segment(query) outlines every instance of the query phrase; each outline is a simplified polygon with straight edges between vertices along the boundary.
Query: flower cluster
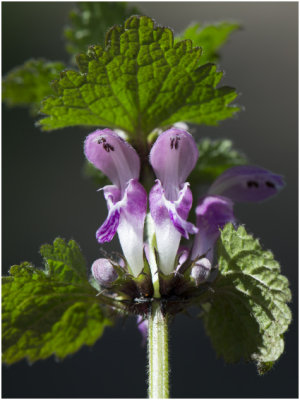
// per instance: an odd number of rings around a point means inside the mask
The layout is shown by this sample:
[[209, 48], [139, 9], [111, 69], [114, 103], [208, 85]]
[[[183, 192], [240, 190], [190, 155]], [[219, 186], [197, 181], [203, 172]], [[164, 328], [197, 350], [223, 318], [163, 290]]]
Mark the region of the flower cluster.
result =
[[[102, 258], [95, 261], [92, 267], [93, 277], [104, 287], [109, 288], [117, 281], [122, 269], [135, 281], [142, 274], [146, 274], [146, 266], [151, 272], [150, 282], [141, 295], [146, 297], [153, 293], [151, 282], [155, 281], [155, 274], [164, 277], [169, 282], [168, 277], [181, 276], [188, 271], [189, 286], [197, 287], [208, 280], [214, 267], [214, 247], [220, 234], [220, 230], [228, 222], [236, 223], [233, 209], [235, 202], [259, 202], [276, 194], [284, 185], [282, 177], [261, 168], [252, 166], [238, 166], [229, 169], [219, 176], [209, 189], [206, 195], [199, 199], [196, 209], [196, 225], [188, 221], [193, 199], [187, 178], [194, 168], [200, 155], [195, 141], [191, 134], [184, 130], [173, 127], [160, 134], [150, 150], [149, 160], [156, 178], [148, 195], [139, 178], [141, 165], [139, 157], [135, 149], [115, 132], [109, 129], [97, 130], [89, 135], [85, 141], [85, 154], [88, 160], [111, 180], [112, 184], [102, 188], [108, 209], [108, 216], [96, 233], [96, 237], [99, 243], [110, 242], [117, 232], [126, 262], [116, 265], [114, 261]], [[155, 263], [151, 262], [150, 243], [144, 243], [144, 229], [147, 212], [147, 199], [149, 199], [150, 218], [155, 232]], [[181, 238], [189, 239], [189, 235], [193, 235], [193, 242], [189, 248], [180, 246]], [[136, 298], [140, 295], [137, 290], [131, 295]]]

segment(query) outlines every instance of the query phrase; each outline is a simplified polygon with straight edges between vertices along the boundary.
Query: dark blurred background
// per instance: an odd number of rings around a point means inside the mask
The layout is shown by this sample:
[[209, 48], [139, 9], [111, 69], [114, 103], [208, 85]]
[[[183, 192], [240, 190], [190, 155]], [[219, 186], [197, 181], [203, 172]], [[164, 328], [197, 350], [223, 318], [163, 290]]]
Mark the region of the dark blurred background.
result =
[[[298, 80], [297, 2], [143, 2], [136, 5], [145, 14], [155, 18], [158, 23], [170, 26], [178, 33], [192, 22], [213, 22], [228, 20], [240, 22], [244, 29], [234, 33], [229, 43], [223, 47], [220, 65], [227, 72], [222, 84], [235, 86], [241, 95], [237, 101], [246, 108], [236, 119], [223, 122], [219, 127], [197, 127], [196, 137], [232, 138], [237, 148], [243, 150], [253, 163], [284, 175], [287, 183], [286, 187], [274, 200], [258, 205], [238, 205], [235, 212], [248, 229], [259, 238], [266, 249], [272, 249], [282, 265], [282, 271], [290, 280], [293, 293], [292, 308], [295, 320], [286, 334], [286, 349], [280, 360], [269, 374], [259, 377], [253, 364], [227, 365], [215, 355], [200, 320], [178, 315], [170, 328], [171, 397], [197, 398], [240, 397], [297, 397], [298, 382], [297, 295], [298, 268], [297, 245], [298, 168], [297, 157], [298, 144], [297, 95]], [[26, 260], [42, 265], [38, 250], [41, 243], [51, 243], [55, 237], [73, 238], [79, 242], [89, 264], [99, 256], [99, 246], [95, 239], [95, 232], [106, 216], [106, 204], [93, 183], [82, 176], [83, 160], [82, 143], [89, 130], [74, 128], [45, 133], [34, 127], [34, 121], [24, 109], [9, 109], [4, 106], [2, 115], [3, 183], [3, 271], [5, 275], [10, 265]], [[52, 358], [30, 366], [24, 361], [3, 369], [3, 397], [12, 398], [80, 397], [84, 398], [131, 397], [146, 397], [146, 349], [141, 346], [141, 339], [133, 318], [105, 331], [104, 336], [91, 348], [85, 347], [76, 354], [59, 363]], [[69, 61], [69, 55], [65, 52], [62, 30], [67, 21], [68, 12], [74, 7], [74, 3], [22, 2], [2, 2], [2, 38], [3, 74], [32, 57]], [[106, 250], [119, 248], [116, 237], [113, 242], [105, 246]]]

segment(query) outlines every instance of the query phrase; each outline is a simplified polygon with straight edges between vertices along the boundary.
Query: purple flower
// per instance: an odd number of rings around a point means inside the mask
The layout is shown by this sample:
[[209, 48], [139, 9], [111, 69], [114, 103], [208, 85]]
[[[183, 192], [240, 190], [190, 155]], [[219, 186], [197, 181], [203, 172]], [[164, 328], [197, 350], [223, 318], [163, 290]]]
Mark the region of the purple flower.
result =
[[217, 178], [210, 188], [207, 194], [220, 195], [230, 198], [235, 202], [260, 202], [278, 193], [279, 190], [283, 188], [284, 184], [283, 178], [281, 176], [259, 167], [253, 166], [237, 166], [227, 170]]
[[143, 235], [144, 223], [147, 207], [147, 195], [145, 190], [138, 180], [140, 169], [140, 163], [139, 156], [133, 148], [113, 131], [109, 129], [97, 130], [89, 135], [85, 141], [84, 149], [87, 159], [97, 168], [110, 178], [113, 184], [103, 187], [104, 196], [107, 202], [108, 210], [108, 216], [96, 233], [96, 237], [100, 243], [111, 241], [117, 231], [124, 255], [128, 263], [130, 269], [134, 276], [138, 276], [143, 268]]
[[195, 237], [191, 255], [192, 261], [200, 257], [205, 257], [211, 264], [213, 260], [213, 247], [220, 234], [219, 230], [224, 227], [225, 224], [229, 222], [234, 222], [233, 207], [233, 202], [227, 198], [219, 196], [205, 196], [199, 200], [198, 206], [196, 207], [197, 225], [199, 231]]
[[160, 135], [152, 147], [150, 154], [150, 162], [157, 177], [156, 184], [151, 190], [149, 197], [151, 215], [154, 221], [158, 253], [159, 255], [159, 269], [165, 274], [170, 274], [174, 269], [174, 264], [181, 237], [189, 238], [189, 234], [195, 234], [198, 230], [194, 225], [186, 221], [192, 205], [192, 194], [189, 188], [189, 184], [185, 182], [188, 176], [195, 166], [199, 155], [196, 144], [192, 136], [186, 131], [174, 128], [171, 128]]
[[[253, 166], [238, 166], [229, 169], [219, 176], [209, 189], [208, 195], [200, 199], [196, 210], [198, 233], [195, 238], [190, 259], [195, 260], [200, 257], [205, 257], [212, 265], [214, 246], [220, 234], [220, 230], [229, 222], [235, 223], [233, 211], [234, 202], [257, 202], [262, 201], [276, 194], [284, 185], [282, 177], [264, 169]], [[205, 261], [207, 267], [207, 262]]]

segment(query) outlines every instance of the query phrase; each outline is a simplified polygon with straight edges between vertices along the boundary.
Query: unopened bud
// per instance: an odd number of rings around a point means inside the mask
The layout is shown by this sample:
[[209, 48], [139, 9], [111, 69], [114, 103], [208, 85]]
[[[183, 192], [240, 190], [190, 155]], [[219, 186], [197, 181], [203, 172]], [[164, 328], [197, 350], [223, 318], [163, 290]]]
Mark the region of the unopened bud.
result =
[[93, 276], [100, 284], [102, 286], [110, 286], [118, 277], [118, 275], [113, 266], [111, 262], [107, 259], [103, 258], [98, 258], [100, 259], [95, 260], [91, 268]]
[[211, 262], [206, 258], [199, 258], [201, 259], [197, 260], [191, 271], [191, 278], [194, 279], [197, 286], [201, 283], [207, 280], [208, 277], [210, 273], [211, 267]]

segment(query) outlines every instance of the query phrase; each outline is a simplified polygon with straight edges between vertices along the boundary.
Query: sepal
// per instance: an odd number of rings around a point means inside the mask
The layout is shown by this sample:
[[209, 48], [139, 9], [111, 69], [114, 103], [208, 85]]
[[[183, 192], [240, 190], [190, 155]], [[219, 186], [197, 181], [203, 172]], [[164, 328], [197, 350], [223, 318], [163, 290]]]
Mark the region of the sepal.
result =
[[150, 309], [153, 296], [153, 287], [150, 268], [145, 256], [143, 259], [143, 268], [139, 275], [136, 277], [131, 273], [130, 268], [126, 260], [124, 258], [124, 263], [119, 261], [118, 263], [110, 259], [110, 261], [119, 277], [106, 289], [106, 290], [123, 305], [125, 313], [139, 315], [146, 317]]

